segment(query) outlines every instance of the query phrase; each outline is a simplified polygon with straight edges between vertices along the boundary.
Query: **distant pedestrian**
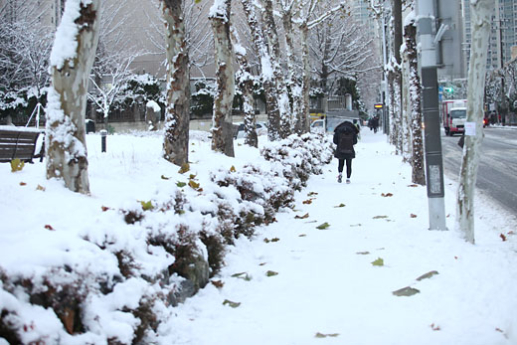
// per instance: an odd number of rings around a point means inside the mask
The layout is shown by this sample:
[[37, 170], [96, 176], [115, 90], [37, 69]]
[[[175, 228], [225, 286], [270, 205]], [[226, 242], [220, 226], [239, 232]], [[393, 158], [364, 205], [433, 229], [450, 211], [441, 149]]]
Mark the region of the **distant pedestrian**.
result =
[[372, 125], [374, 133], [376, 133], [379, 125], [379, 118], [380, 117], [376, 116], [372, 119]]
[[353, 119], [353, 123], [356, 128], [357, 128], [358, 132], [358, 140], [361, 140], [361, 133], [360, 135], [361, 128], [359, 124], [357, 119]]
[[359, 131], [355, 125], [349, 121], [345, 121], [337, 126], [334, 133], [333, 142], [337, 145], [334, 156], [338, 159], [338, 182], [342, 183], [342, 172], [346, 161], [346, 168], [347, 178], [346, 183], [350, 183], [350, 180], [352, 172], [352, 159], [355, 158], [355, 153], [354, 146], [357, 142], [357, 136]]

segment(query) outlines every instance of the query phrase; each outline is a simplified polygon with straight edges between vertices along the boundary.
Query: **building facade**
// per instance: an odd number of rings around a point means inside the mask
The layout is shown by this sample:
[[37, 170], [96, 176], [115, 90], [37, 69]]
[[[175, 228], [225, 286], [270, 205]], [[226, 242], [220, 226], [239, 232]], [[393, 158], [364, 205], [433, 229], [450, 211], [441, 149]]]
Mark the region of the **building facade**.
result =
[[[492, 17], [492, 24], [487, 57], [487, 69], [490, 70], [500, 69], [506, 64], [516, 58], [517, 48], [517, 0], [495, 0], [495, 5]], [[471, 35], [470, 0], [462, 0], [462, 13], [464, 24], [464, 30], [463, 34], [465, 57], [465, 69], [468, 70], [468, 62], [470, 57]], [[512, 50], [514, 53], [512, 56]]]

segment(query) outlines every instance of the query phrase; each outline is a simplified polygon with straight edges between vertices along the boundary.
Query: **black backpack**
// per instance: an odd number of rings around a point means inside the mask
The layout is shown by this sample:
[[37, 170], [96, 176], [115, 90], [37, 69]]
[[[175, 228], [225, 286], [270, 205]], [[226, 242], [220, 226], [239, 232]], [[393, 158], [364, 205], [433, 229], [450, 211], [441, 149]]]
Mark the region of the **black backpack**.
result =
[[338, 152], [346, 154], [350, 154], [354, 152], [353, 150], [354, 140], [354, 135], [353, 131], [347, 129], [347, 130], [340, 135], [337, 150]]

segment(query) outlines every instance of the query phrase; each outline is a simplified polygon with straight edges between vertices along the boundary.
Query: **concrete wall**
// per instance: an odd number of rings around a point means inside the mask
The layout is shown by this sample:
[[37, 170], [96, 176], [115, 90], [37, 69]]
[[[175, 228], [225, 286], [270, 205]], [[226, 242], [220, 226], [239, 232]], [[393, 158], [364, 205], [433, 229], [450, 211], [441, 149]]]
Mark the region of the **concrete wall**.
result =
[[[146, 131], [148, 128], [147, 124], [143, 121], [139, 122], [110, 122], [108, 126], [112, 127], [116, 133], [124, 133], [132, 131]], [[212, 119], [197, 119], [190, 121], [190, 130], [210, 131], [212, 124]], [[257, 114], [256, 117], [256, 121], [267, 122], [267, 114]], [[233, 116], [233, 123], [243, 122], [243, 116]], [[105, 128], [104, 124], [100, 123], [96, 123], [96, 131], [98, 131]], [[159, 130], [163, 129], [163, 122], [161, 122], [157, 125]]]

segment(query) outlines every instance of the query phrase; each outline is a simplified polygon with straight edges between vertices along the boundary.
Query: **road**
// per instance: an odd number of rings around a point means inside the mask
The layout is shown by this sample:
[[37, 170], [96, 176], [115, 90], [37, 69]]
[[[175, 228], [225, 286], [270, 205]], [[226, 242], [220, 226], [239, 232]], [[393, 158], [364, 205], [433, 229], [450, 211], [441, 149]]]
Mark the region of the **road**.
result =
[[[476, 187], [484, 194], [489, 196], [514, 215], [517, 216], [517, 129], [501, 127], [489, 127], [484, 129], [485, 135], [482, 145]], [[460, 169], [462, 149], [456, 144], [461, 136], [448, 137], [443, 134], [442, 139], [443, 160], [444, 164], [445, 174], [450, 178], [457, 181]]]

